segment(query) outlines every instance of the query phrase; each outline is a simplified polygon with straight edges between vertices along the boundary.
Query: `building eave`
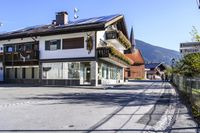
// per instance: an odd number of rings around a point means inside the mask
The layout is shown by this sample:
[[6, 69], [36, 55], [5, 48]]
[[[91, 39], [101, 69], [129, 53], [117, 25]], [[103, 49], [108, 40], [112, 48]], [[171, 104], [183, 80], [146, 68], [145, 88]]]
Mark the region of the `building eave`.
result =
[[62, 34], [68, 34], [72, 33], [83, 32], [94, 31], [103, 30], [105, 29], [104, 26], [106, 24], [102, 23], [98, 23], [96, 24], [80, 25], [76, 26], [72, 26], [61, 28], [49, 30], [36, 32], [29, 32], [14, 34], [3, 35], [1, 36], [0, 34], [0, 41], [5, 40], [6, 40], [21, 38], [33, 37], [40, 36], [48, 36]]

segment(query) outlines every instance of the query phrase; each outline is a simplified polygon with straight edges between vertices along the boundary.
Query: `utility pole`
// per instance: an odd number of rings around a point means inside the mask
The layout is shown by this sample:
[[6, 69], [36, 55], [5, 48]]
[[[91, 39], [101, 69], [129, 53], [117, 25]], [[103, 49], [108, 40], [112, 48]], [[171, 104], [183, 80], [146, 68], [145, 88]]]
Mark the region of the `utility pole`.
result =
[[173, 81], [174, 79], [174, 73], [173, 75], [174, 67], [175, 59], [173, 57], [171, 60], [171, 66], [172, 70], [171, 79], [173, 84], [175, 82]]

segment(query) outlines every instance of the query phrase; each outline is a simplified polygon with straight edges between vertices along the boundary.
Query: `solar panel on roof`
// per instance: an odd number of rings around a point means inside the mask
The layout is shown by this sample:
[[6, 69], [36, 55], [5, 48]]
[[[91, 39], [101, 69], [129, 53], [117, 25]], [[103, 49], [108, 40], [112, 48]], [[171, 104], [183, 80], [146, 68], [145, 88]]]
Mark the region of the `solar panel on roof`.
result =
[[92, 18], [84, 19], [77, 20], [73, 22], [69, 22], [68, 24], [64, 25], [57, 25], [59, 26], [51, 25], [39, 25], [27, 27], [19, 30], [14, 30], [16, 31], [9, 32], [2, 34], [0, 34], [1, 36], [5, 36], [3, 35], [7, 36], [20, 33], [24, 33], [28, 32], [26, 33], [37, 32], [35, 31], [39, 32], [45, 30], [52, 30], [52, 28], [56, 28], [54, 29], [67, 27], [79, 25], [89, 24], [98, 23], [107, 22], [121, 15], [117, 14], [116, 15], [112, 15], [106, 16], [96, 17]]
[[44, 26], [42, 25], [35, 25], [37, 26], [33, 26], [27, 27], [23, 29], [20, 30], [22, 31], [28, 31]]
[[107, 22], [120, 15], [111, 15], [109, 16], [104, 16], [92, 18], [78, 20], [71, 23], [72, 24], [82, 24], [93, 23], [97, 23], [100, 22], [98, 23], [103, 22]]
[[77, 20], [75, 21], [71, 21], [67, 24], [65, 25], [61, 25], [55, 27], [57, 28], [61, 28], [66, 27], [79, 25], [88, 24], [96, 23], [107, 22], [113, 19], [118, 16], [120, 15], [111, 15], [109, 16], [105, 16], [90, 18]]

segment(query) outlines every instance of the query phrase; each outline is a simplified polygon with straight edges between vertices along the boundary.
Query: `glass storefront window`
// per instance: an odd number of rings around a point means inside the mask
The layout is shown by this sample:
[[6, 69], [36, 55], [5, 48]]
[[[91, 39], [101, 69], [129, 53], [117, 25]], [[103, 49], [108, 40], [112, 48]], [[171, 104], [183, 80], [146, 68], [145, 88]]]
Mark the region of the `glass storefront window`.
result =
[[79, 71], [80, 73], [80, 63], [74, 62], [69, 62], [68, 65], [68, 78], [71, 79], [79, 79], [80, 75], [79, 77], [80, 74]]
[[39, 67], [17, 67], [13, 68], [6, 68], [6, 78], [9, 79], [39, 79]]
[[99, 75], [99, 79], [103, 78], [104, 79], [120, 80], [123, 80], [123, 68], [110, 64], [99, 63], [99, 72], [98, 70]]
[[9, 79], [15, 79], [15, 75], [13, 74], [15, 74], [14, 70], [16, 69], [13, 68], [7, 68], [6, 71], [6, 78]]
[[57, 62], [55, 63], [43, 63], [43, 71], [42, 78], [45, 79], [79, 79], [80, 77], [80, 63], [78, 62]]
[[42, 78], [45, 79], [62, 79], [63, 77], [62, 69], [63, 69], [62, 63], [43, 63], [43, 73]]

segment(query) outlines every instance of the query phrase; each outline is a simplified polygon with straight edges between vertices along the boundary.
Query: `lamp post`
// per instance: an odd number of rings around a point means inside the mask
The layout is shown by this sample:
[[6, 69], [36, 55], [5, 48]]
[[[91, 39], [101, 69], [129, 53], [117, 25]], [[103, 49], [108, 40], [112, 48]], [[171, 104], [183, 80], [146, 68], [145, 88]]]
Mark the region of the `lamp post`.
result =
[[171, 79], [173, 83], [174, 76], [173, 73], [175, 60], [176, 59], [172, 58], [171, 63], [172, 67], [171, 65], [172, 71], [172, 79]]

